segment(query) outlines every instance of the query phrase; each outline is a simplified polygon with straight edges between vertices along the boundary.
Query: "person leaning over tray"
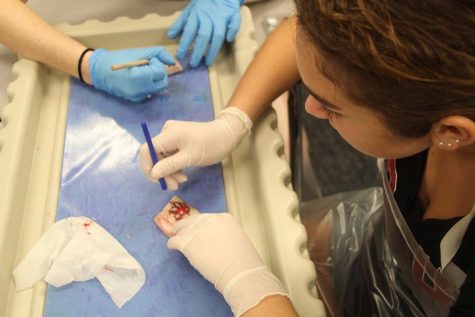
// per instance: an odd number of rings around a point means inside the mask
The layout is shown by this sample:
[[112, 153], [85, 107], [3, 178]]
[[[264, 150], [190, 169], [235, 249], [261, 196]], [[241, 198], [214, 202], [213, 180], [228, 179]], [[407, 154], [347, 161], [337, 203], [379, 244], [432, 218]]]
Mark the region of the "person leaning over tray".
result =
[[[146, 145], [140, 148], [141, 165], [146, 177], [155, 181], [190, 166], [203, 166], [217, 163], [227, 156], [249, 132], [252, 123], [277, 96], [300, 80], [307, 86], [310, 93], [305, 105], [306, 111], [317, 118], [327, 120], [349, 144], [367, 155], [396, 161], [397, 179], [395, 198], [409, 228], [436, 268], [441, 266], [441, 253], [445, 255], [447, 250], [440, 248], [442, 238], [449, 232], [459, 237], [460, 244], [450, 247], [451, 261], [461, 280], [458, 297], [450, 309], [449, 316], [475, 316], [475, 209], [475, 2], [462, 0], [447, 1], [323, 0], [296, 0], [297, 14], [280, 25], [256, 55], [228, 103], [228, 107], [211, 122], [168, 121], [152, 142], [162, 159], [153, 166]], [[229, 213], [192, 216], [176, 223], [173, 229], [175, 235], [168, 240], [168, 247], [182, 252], [194, 267], [222, 293], [236, 316], [295, 316], [296, 312], [281, 283], [262, 262], [251, 243]], [[365, 316], [379, 316], [378, 309], [386, 304], [374, 296], [374, 307]], [[389, 315], [401, 316], [393, 307], [386, 307]], [[365, 291], [378, 290], [378, 284]], [[362, 265], [359, 270], [371, 269]]]

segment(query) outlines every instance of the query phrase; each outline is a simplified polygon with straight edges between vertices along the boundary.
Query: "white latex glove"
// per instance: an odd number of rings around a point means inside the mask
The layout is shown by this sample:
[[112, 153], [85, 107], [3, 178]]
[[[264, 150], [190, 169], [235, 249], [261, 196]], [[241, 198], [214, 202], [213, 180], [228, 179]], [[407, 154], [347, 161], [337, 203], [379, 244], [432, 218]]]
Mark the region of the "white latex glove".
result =
[[[159, 178], [171, 176], [181, 173], [182, 169], [192, 166], [206, 166], [214, 164], [221, 161], [240, 143], [244, 136], [248, 134], [252, 126], [252, 122], [246, 114], [237, 108], [233, 107], [228, 107], [218, 114], [215, 120], [207, 122], [199, 122], [177, 121], [170, 120], [166, 122], [160, 134], [151, 139], [160, 159], [158, 163], [154, 166], [153, 165], [147, 145], [143, 144], [140, 148], [140, 164], [143, 171], [150, 180], [156, 182]], [[181, 177], [179, 183], [188, 179]]]
[[264, 265], [250, 241], [230, 214], [225, 213], [217, 214], [203, 214], [192, 216], [177, 222], [173, 228], [174, 236], [168, 240], [168, 248], [181, 251], [197, 270], [220, 291], [236, 316], [240, 316], [245, 312], [256, 305], [267, 296], [278, 294], [289, 297], [282, 284], [271, 272], [268, 267]]

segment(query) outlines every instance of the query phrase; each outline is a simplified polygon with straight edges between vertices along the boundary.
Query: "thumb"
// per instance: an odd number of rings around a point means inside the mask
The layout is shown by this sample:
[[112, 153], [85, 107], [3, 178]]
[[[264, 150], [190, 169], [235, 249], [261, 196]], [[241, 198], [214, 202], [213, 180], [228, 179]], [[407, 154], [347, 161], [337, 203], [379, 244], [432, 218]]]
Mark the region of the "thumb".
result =
[[[183, 253], [184, 247], [185, 246], [189, 243], [187, 242], [192, 238], [188, 236], [173, 236], [168, 240], [167, 245], [168, 249], [177, 250]], [[182, 247], [183, 245], [183, 249]]]
[[241, 16], [239, 12], [232, 17], [232, 18], [227, 27], [227, 34], [226, 38], [227, 42], [232, 42], [234, 38], [238, 32], [240, 27], [241, 21]]
[[166, 48], [161, 48], [159, 52], [155, 55], [160, 61], [168, 65], [175, 65], [176, 62], [172, 54], [165, 49]]
[[154, 88], [155, 91], [159, 91], [167, 87], [168, 85], [168, 76], [167, 71], [165, 67], [156, 57], [152, 57], [150, 60], [149, 66], [151, 71], [151, 75]]
[[190, 11], [191, 6], [189, 5], [182, 13], [169, 29], [167, 33], [167, 37], [170, 39], [174, 39], [175, 38], [180, 34], [184, 27]]
[[206, 229], [206, 225], [213, 215], [214, 214], [202, 214], [198, 215], [193, 215], [177, 222], [174, 224], [173, 229], [174, 236], [169, 239], [166, 246], [170, 249], [175, 249], [181, 251], [183, 254], [188, 243], [195, 237], [195, 235], [203, 229]]
[[[185, 248], [194, 235], [191, 233], [187, 233], [190, 229], [194, 227], [196, 221], [199, 221], [199, 215], [191, 216], [179, 221], [173, 225], [173, 230], [174, 236], [170, 237], [167, 243], [167, 248], [177, 250], [184, 253]], [[183, 233], [179, 231], [185, 230]]]

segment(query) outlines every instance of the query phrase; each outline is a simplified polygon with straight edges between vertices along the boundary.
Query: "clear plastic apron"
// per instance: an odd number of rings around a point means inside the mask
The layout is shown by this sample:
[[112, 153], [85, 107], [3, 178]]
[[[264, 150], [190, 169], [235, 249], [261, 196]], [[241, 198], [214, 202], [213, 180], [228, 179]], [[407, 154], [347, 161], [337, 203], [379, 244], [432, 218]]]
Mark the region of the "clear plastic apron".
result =
[[457, 285], [431, 264], [428, 257], [416, 241], [405, 221], [394, 199], [389, 182], [385, 164], [379, 164], [383, 184], [383, 188], [372, 188], [361, 191], [338, 194], [302, 204], [301, 209], [308, 218], [306, 222], [309, 239], [310, 256], [315, 264], [317, 272], [317, 286], [320, 296], [325, 302], [328, 316], [435, 316], [447, 316], [450, 307], [455, 302], [459, 292]]

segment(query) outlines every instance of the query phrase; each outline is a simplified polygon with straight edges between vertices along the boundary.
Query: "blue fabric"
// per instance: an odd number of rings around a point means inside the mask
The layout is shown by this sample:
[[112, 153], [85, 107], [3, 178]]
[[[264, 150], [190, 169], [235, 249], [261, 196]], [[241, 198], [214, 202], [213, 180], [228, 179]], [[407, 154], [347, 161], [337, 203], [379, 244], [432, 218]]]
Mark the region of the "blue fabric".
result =
[[138, 146], [145, 142], [140, 123], [146, 121], [151, 134], [156, 136], [167, 119], [205, 121], [214, 118], [206, 66], [201, 67], [170, 77], [168, 90], [141, 104], [136, 104], [118, 99], [85, 86], [77, 80], [72, 79], [57, 219], [80, 215], [92, 218], [112, 234], [142, 265], [146, 273], [146, 282], [138, 294], [121, 309], [117, 308], [96, 278], [86, 282], [75, 282], [60, 288], [48, 287], [45, 309], [45, 317], [101, 317], [220, 316], [233, 316], [221, 294], [195, 270], [179, 252], [168, 250], [166, 246], [167, 239], [156, 226], [153, 219], [173, 195], [178, 195], [202, 212], [222, 212], [227, 210], [220, 165], [186, 170], [190, 180], [175, 192], [163, 192], [158, 184], [149, 182], [140, 171], [138, 160]]

